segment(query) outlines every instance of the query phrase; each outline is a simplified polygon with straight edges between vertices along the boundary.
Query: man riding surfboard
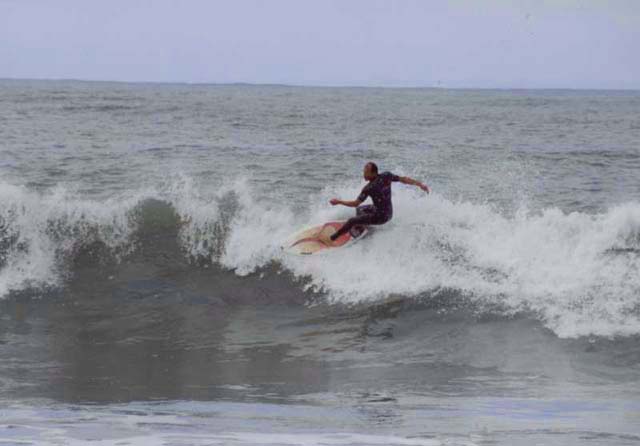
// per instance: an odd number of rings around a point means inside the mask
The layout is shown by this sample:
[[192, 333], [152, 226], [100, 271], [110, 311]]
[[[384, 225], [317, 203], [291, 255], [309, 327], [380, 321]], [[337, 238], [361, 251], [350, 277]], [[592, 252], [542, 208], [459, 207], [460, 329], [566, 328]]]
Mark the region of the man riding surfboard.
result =
[[[429, 194], [431, 189], [426, 185], [409, 177], [403, 177], [395, 175], [390, 172], [386, 172], [378, 173], [378, 168], [376, 164], [372, 162], [368, 162], [364, 168], [363, 176], [368, 182], [362, 190], [356, 200], [350, 201], [346, 201], [334, 198], [330, 200], [330, 205], [341, 205], [349, 207], [356, 207], [356, 216], [350, 219], [338, 230], [332, 234], [327, 242], [330, 243], [336, 240], [342, 235], [352, 230], [354, 227], [372, 225], [381, 225], [391, 220], [393, 212], [391, 197], [391, 182], [400, 182], [404, 184], [417, 186]], [[359, 206], [365, 201], [367, 197], [371, 197], [374, 205]]]

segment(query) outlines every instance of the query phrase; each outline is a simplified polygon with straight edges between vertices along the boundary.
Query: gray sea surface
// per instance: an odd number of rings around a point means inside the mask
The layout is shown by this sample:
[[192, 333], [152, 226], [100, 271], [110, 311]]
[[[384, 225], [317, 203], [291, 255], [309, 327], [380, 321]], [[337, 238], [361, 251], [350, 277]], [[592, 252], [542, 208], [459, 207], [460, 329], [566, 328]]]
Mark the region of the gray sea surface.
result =
[[[0, 80], [0, 444], [206, 445], [212, 444], [335, 445], [628, 445], [640, 443], [640, 91], [387, 89], [230, 85], [141, 84], [68, 81]], [[354, 199], [364, 185], [362, 167], [372, 160], [382, 169], [421, 180], [433, 187], [430, 195], [409, 186], [393, 184], [394, 219], [354, 245], [319, 256], [296, 257], [281, 250], [290, 235], [303, 227], [352, 216], [353, 210], [328, 205], [331, 197]]]

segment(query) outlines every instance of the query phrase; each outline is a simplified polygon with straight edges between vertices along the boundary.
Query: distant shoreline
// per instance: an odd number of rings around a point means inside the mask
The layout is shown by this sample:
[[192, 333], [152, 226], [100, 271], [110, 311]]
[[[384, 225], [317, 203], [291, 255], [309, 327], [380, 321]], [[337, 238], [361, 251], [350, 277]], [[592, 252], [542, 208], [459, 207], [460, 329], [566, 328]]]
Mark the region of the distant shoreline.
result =
[[105, 84], [144, 85], [169, 85], [227, 87], [261, 87], [339, 89], [373, 89], [396, 90], [439, 90], [492, 91], [543, 91], [605, 92], [640, 92], [640, 89], [626, 88], [581, 88], [559, 87], [486, 87], [464, 86], [446, 86], [442, 85], [434, 86], [406, 85], [376, 85], [320, 84], [272, 83], [234, 82], [201, 82], [137, 81], [80, 79], [68, 78], [22, 78], [0, 77], [0, 82], [43, 82]]

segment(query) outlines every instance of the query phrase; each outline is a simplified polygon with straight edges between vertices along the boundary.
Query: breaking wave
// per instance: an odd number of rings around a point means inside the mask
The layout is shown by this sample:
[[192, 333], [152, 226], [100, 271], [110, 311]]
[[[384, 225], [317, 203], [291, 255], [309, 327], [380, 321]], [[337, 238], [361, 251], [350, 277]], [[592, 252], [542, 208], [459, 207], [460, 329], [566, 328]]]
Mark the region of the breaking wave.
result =
[[523, 209], [508, 217], [490, 205], [452, 201], [436, 194], [427, 197], [400, 186], [394, 190], [394, 221], [375, 230], [367, 240], [322, 256], [293, 257], [281, 251], [281, 242], [300, 227], [349, 216], [349, 209], [326, 206], [330, 194], [355, 195], [356, 184], [321, 191], [302, 212], [267, 200], [256, 200], [246, 180], [228, 184], [211, 193], [188, 178], [179, 178], [160, 188], [132, 192], [100, 201], [83, 198], [79, 193], [61, 187], [42, 192], [0, 182], [0, 297], [29, 288], [62, 287], [70, 277], [81, 255], [91, 255], [125, 263], [149, 231], [168, 231], [166, 236], [176, 236], [182, 262], [185, 257], [196, 267], [213, 265], [243, 277], [274, 264], [303, 280], [295, 283], [283, 277], [283, 286], [303, 286], [323, 294], [329, 301], [345, 303], [377, 302], [390, 296], [427, 299], [453, 291], [476, 303], [498, 308], [506, 317], [523, 312], [534, 315], [560, 337], [633, 335], [640, 333], [640, 203], [630, 202], [597, 214], [565, 213], [555, 207], [534, 212]]

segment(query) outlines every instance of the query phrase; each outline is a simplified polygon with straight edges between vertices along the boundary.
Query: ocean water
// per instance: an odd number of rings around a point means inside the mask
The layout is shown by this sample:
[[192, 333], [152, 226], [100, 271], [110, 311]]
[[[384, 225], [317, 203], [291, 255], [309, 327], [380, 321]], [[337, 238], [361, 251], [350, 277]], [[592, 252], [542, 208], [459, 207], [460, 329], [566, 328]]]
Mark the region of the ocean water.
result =
[[[144, 84], [5, 80], [0, 81], [0, 444], [207, 445], [211, 444], [332, 445], [505, 445], [640, 444], [640, 92], [543, 90], [529, 91], [285, 87], [281, 86]], [[301, 227], [350, 216], [354, 210], [328, 205], [331, 197], [354, 198], [364, 184], [361, 167], [372, 159], [383, 169], [422, 180], [434, 188], [431, 196], [403, 184], [393, 185], [394, 219], [357, 244], [325, 255], [298, 257], [283, 254], [280, 243]]]

